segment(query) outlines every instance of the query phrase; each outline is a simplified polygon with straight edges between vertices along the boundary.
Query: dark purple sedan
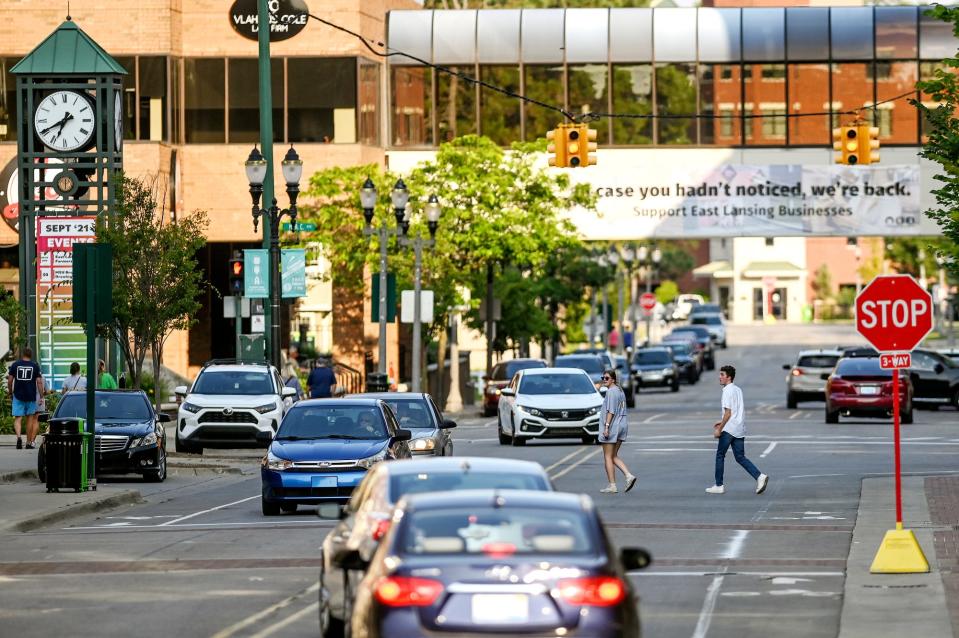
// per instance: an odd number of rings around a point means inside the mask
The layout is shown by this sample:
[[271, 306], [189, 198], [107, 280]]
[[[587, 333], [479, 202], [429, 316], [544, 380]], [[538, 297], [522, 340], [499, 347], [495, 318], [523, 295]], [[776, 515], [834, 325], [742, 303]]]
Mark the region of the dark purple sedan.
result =
[[590, 498], [584, 495], [506, 490], [468, 490], [445, 493], [430, 493], [404, 497], [394, 510], [392, 526], [367, 566], [357, 552], [343, 551], [332, 562], [349, 569], [368, 569], [365, 577], [354, 588], [351, 635], [387, 638], [448, 635], [462, 637], [498, 634], [540, 636], [574, 636], [638, 638], [640, 634], [637, 600], [625, 571], [647, 567], [651, 557], [642, 549], [624, 549], [616, 556]]

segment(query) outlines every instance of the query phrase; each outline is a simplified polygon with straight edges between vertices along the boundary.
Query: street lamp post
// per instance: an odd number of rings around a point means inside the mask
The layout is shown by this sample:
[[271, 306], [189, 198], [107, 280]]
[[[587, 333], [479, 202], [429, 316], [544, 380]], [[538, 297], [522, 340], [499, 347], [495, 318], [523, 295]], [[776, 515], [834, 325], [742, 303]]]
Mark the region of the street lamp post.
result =
[[281, 366], [280, 353], [280, 301], [281, 297], [279, 224], [283, 216], [289, 216], [292, 230], [296, 231], [296, 221], [297, 213], [296, 202], [299, 192], [299, 182], [302, 175], [302, 162], [291, 144], [282, 162], [282, 170], [286, 183], [286, 190], [291, 206], [287, 209], [279, 209], [276, 198], [272, 198], [268, 208], [262, 209], [258, 206], [264, 191], [263, 183], [267, 173], [267, 162], [255, 145], [244, 166], [250, 187], [254, 231], [257, 230], [260, 217], [265, 216], [269, 222], [270, 240], [269, 254], [270, 264], [270, 285], [269, 295], [271, 312], [270, 319], [270, 347], [269, 360], [277, 368]]
[[441, 209], [436, 194], [429, 196], [425, 209], [430, 238], [425, 240], [419, 233], [412, 238], [406, 236], [409, 225], [410, 218], [408, 213], [404, 218], [401, 228], [403, 235], [400, 239], [401, 245], [408, 247], [412, 246], [414, 250], [414, 309], [412, 359], [412, 392], [421, 392], [421, 382], [422, 318], [421, 296], [422, 288], [422, 249], [432, 247], [435, 243], [435, 236], [438, 226]]
[[[645, 245], [639, 247], [637, 253], [638, 261], [642, 264], [645, 269], [646, 280], [645, 293], [652, 293], [652, 287], [653, 269], [657, 268], [662, 256], [661, 250], [657, 247], [650, 251]], [[650, 311], [646, 316], [646, 341], [649, 346], [651, 342], [651, 332], [652, 316], [654, 311]]]
[[[628, 245], [624, 247], [622, 254], [622, 261], [625, 273], [625, 278], [629, 285], [629, 313], [630, 341], [629, 348], [635, 351], [636, 315], [637, 296], [633, 273], [633, 267], [636, 257], [636, 248], [632, 245]], [[624, 331], [623, 340], [625, 349], [625, 333]]]
[[[379, 355], [378, 372], [383, 374], [387, 372], [387, 260], [388, 237], [397, 233], [396, 229], [388, 228], [384, 222], [376, 230], [371, 226], [378, 197], [377, 190], [369, 176], [360, 190], [360, 198], [365, 220], [364, 236], [378, 235], [380, 252], [379, 275], [379, 295], [378, 299], [379, 345], [378, 351]], [[398, 179], [391, 193], [391, 201], [394, 208], [394, 213], [398, 226], [402, 225], [409, 196], [407, 188], [402, 179]]]

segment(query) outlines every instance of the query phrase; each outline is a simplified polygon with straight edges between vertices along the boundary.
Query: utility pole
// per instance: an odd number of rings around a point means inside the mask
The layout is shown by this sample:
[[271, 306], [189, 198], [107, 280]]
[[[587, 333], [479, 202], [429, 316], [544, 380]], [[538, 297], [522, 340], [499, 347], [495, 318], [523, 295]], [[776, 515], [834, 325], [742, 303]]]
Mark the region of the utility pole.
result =
[[[262, 196], [266, 207], [270, 207], [274, 199], [273, 144], [272, 113], [273, 115], [270, 42], [270, 16], [268, 8], [268, 0], [257, 0], [258, 20], [258, 64], [260, 144], [263, 156], [267, 163]], [[268, 361], [278, 361], [280, 344], [274, 342], [274, 322], [279, 323], [281, 318], [272, 316], [275, 312], [270, 303], [265, 305], [265, 322], [270, 328], [265, 333]], [[273, 220], [264, 215], [263, 234], [263, 248], [270, 249]], [[271, 271], [278, 270], [279, 264], [273, 264], [271, 254]], [[273, 284], [272, 273], [270, 283]]]

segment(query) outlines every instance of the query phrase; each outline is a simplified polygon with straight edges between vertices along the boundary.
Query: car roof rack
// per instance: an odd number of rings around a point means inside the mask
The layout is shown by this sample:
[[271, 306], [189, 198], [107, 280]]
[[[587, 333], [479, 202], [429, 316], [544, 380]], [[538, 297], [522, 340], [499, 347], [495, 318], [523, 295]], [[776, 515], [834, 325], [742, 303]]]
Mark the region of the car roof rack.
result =
[[203, 368], [213, 365], [240, 365], [263, 366], [268, 366], [272, 365], [266, 360], [260, 361], [253, 361], [234, 358], [217, 358], [215, 359], [211, 359], [204, 363]]

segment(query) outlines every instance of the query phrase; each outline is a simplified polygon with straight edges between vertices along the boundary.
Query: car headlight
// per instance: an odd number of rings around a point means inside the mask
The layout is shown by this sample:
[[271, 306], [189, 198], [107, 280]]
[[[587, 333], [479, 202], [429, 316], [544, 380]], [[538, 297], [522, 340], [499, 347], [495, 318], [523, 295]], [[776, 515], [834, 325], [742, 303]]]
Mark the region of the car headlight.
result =
[[673, 369], [671, 368], [665, 368], [662, 370], [662, 374], [667, 375], [669, 375], [673, 373]]
[[131, 447], [137, 447], [149, 445], [153, 445], [157, 443], [157, 437], [155, 432], [151, 432], [143, 437], [135, 438], [134, 437]]
[[369, 469], [379, 462], [386, 458], [387, 451], [386, 447], [378, 453], [368, 457], [360, 459], [356, 462], [357, 467]]
[[595, 406], [591, 408], [587, 411], [587, 416], [592, 416], [599, 413], [602, 408], [601, 404], [600, 406]]
[[188, 402], [184, 402], [181, 407], [185, 410], [192, 413], [196, 413], [203, 409], [202, 407]]
[[262, 463], [263, 466], [271, 470], [278, 471], [283, 471], [289, 469], [293, 464], [292, 460], [285, 459], [275, 455], [271, 452], [268, 452]]
[[516, 406], [521, 410], [532, 416], [537, 417], [544, 417], [544, 413], [540, 410], [535, 408], [524, 406]]
[[276, 403], [271, 403], [255, 407], [254, 410], [261, 414], [268, 413], [277, 409]]
[[435, 449], [435, 443], [434, 439], [430, 438], [425, 438], [421, 439], [417, 439], [411, 442], [411, 446], [414, 451], [427, 451]]

